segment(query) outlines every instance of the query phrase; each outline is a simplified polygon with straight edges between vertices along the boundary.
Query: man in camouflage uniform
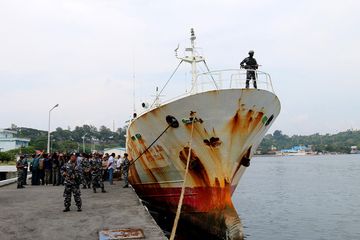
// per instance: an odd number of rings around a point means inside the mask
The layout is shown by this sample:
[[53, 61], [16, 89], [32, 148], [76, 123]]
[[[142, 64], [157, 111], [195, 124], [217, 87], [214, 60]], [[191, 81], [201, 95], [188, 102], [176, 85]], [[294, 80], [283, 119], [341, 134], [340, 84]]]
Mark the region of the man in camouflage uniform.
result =
[[126, 152], [124, 155], [124, 160], [122, 164], [123, 169], [123, 173], [125, 184], [123, 187], [124, 188], [128, 188], [128, 173], [130, 165], [130, 161], [128, 159], [128, 155]]
[[23, 185], [27, 185], [27, 181], [28, 165], [29, 165], [28, 162], [27, 156], [24, 156], [23, 163], [24, 166], [23, 171]]
[[18, 190], [20, 188], [24, 188], [23, 184], [24, 180], [23, 182], [24, 172], [24, 156], [20, 156], [19, 161], [18, 159], [16, 163], [17, 173], [17, 186]]
[[82, 175], [82, 179], [83, 189], [89, 188], [90, 190], [91, 181], [90, 162], [88, 158], [86, 157], [84, 157], [81, 163]]
[[80, 167], [76, 165], [76, 155], [72, 154], [69, 161], [61, 168], [61, 173], [64, 178], [64, 187], [65, 185], [64, 193], [63, 195], [65, 199], [64, 200], [65, 209], [62, 211], [66, 212], [70, 211], [71, 201], [71, 195], [73, 192], [75, 202], [79, 212], [81, 211], [81, 207], [82, 205], [80, 187], [81, 180], [81, 176]]
[[95, 194], [96, 192], [96, 188], [99, 187], [101, 188], [103, 193], [105, 193], [103, 180], [102, 165], [102, 161], [97, 154], [94, 154], [94, 156], [90, 161], [91, 173], [93, 190]]

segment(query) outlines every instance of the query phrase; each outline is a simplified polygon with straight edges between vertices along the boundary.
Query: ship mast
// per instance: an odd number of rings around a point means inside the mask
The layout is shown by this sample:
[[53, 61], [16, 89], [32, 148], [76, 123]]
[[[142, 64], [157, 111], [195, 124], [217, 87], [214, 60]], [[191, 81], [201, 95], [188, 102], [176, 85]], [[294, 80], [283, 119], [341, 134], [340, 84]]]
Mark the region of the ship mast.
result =
[[203, 62], [206, 65], [204, 57], [197, 54], [195, 50], [195, 42], [196, 38], [195, 33], [193, 28], [191, 28], [191, 34], [190, 38], [191, 42], [191, 47], [185, 49], [186, 52], [190, 52], [190, 56], [180, 57], [178, 57], [177, 53], [177, 49], [175, 50], [177, 58], [183, 61], [191, 64], [192, 82], [192, 88], [190, 88], [194, 91], [191, 93], [197, 92], [197, 86], [196, 82], [197, 74], [197, 68], [196, 64], [199, 62]]

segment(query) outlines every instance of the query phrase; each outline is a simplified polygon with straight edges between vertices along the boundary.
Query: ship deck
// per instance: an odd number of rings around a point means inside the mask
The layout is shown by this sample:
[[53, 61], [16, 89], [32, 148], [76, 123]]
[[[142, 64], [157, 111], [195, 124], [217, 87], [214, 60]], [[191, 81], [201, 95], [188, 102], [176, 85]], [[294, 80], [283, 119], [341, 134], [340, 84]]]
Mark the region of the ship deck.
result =
[[77, 212], [73, 199], [72, 200], [71, 212], [63, 213], [63, 186], [31, 186], [27, 185], [25, 189], [16, 189], [16, 184], [11, 184], [6, 186], [0, 187], [0, 235], [2, 240], [27, 239], [52, 239], [56, 240], [69, 239], [99, 239], [99, 231], [106, 229], [118, 229], [131, 228], [142, 229], [146, 239], [167, 239], [159, 227], [140, 202], [136, 194], [131, 188], [123, 189], [122, 186], [123, 182], [115, 182], [116, 185], [105, 184], [106, 193], [93, 193], [91, 189], [81, 189], [83, 206], [83, 212]]

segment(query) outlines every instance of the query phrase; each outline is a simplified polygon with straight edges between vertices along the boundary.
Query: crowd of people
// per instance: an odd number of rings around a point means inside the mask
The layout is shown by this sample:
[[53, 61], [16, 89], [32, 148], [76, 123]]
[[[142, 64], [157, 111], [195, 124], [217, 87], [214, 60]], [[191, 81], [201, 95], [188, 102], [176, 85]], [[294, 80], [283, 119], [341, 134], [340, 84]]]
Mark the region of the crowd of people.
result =
[[72, 154], [55, 153], [49, 154], [42, 153], [30, 156], [22, 155], [19, 159], [16, 164], [18, 176], [17, 188], [24, 188], [24, 185], [27, 185], [27, 180], [28, 168], [32, 175], [31, 180], [31, 185], [49, 185], [51, 184], [55, 186], [64, 185], [64, 203], [65, 207], [64, 212], [70, 211], [71, 194], [73, 194], [78, 211], [81, 211], [81, 199], [80, 186], [84, 189], [88, 188], [92, 188], [95, 194], [99, 187], [104, 194], [106, 192], [103, 182], [108, 180], [111, 185], [113, 184], [113, 177], [117, 175], [120, 181], [123, 175], [125, 183], [124, 188], [128, 188], [128, 173], [130, 162], [126, 153], [122, 158], [119, 154], [116, 158], [115, 153], [102, 155], [98, 153], [90, 154], [80, 154], [76, 153]]

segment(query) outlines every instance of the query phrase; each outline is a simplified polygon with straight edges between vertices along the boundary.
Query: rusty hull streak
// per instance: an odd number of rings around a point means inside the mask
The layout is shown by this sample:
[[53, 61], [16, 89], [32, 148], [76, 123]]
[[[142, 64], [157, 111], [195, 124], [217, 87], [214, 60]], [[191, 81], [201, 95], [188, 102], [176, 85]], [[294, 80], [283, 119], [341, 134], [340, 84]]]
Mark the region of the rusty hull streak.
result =
[[243, 164], [242, 164], [245, 158], [246, 159], [250, 159], [251, 151], [251, 146], [240, 158], [240, 160], [232, 177], [231, 182], [233, 182], [233, 180], [236, 174], [239, 170]]
[[[202, 156], [202, 158], [208, 162], [212, 162], [210, 160], [214, 163], [216, 164], [210, 167], [215, 167], [214, 169], [218, 170], [222, 170], [222, 166], [221, 159], [222, 161], [221, 155], [218, 150], [217, 148], [208, 148], [210, 149], [203, 148], [201, 154], [200, 153], [198, 154]], [[206, 130], [205, 132], [200, 124], [195, 124], [194, 127], [193, 139], [202, 139], [209, 138], [209, 135]], [[190, 137], [191, 131], [191, 125], [185, 125], [186, 129]], [[223, 176], [223, 172], [218, 172], [218, 174], [216, 175]], [[196, 183], [196, 179], [192, 179], [195, 181]], [[205, 165], [204, 166], [206, 169]]]
[[[237, 142], [237, 144], [234, 143], [234, 140], [240, 136], [244, 139], [249, 138], [249, 134], [255, 132], [255, 129], [258, 129], [258, 133], [262, 127], [263, 129], [263, 125], [261, 122], [262, 118], [264, 115], [263, 111], [257, 112], [257, 114], [254, 110], [250, 109], [247, 110], [245, 104], [241, 104], [239, 100], [240, 108], [236, 112], [233, 117], [229, 122], [226, 129], [230, 132], [229, 136], [230, 136], [229, 142], [230, 142], [229, 146], [230, 146], [229, 152], [232, 152], [232, 145], [240, 145], [244, 146], [244, 142]], [[231, 181], [232, 183], [238, 172], [242, 166], [241, 162], [245, 155], [249, 155], [248, 158], [250, 158], [251, 152], [247, 151], [240, 154], [238, 158], [237, 165], [231, 177]], [[252, 107], [255, 109], [255, 106]], [[255, 119], [254, 117], [255, 114]]]
[[[193, 149], [192, 149], [190, 154], [189, 171], [190, 174], [194, 181], [200, 186], [210, 186], [210, 182], [209, 177], [204, 166], [199, 158], [195, 153]], [[189, 153], [189, 147], [184, 147], [184, 149], [179, 153], [179, 157], [182, 162], [183, 162], [185, 168], [186, 166], [187, 160]]]

